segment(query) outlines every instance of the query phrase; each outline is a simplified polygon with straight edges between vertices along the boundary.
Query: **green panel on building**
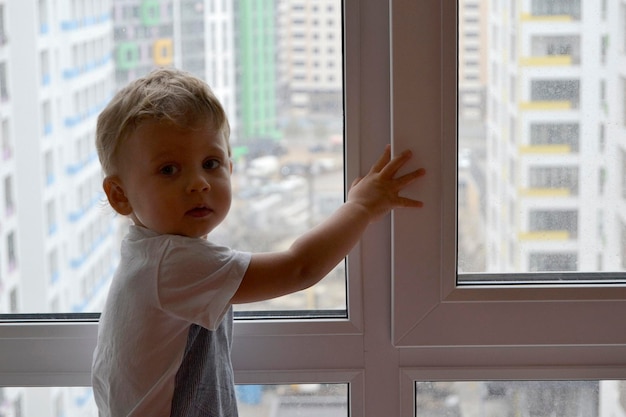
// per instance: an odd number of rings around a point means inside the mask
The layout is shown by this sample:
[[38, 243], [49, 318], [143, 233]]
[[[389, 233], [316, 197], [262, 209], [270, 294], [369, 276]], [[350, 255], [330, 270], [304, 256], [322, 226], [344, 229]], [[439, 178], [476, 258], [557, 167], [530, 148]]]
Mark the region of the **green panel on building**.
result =
[[276, 64], [275, 60], [276, 52], [276, 35], [275, 31], [276, 21], [275, 0], [258, 0], [254, 1], [238, 1], [239, 26], [238, 50], [239, 56], [241, 84], [240, 89], [240, 139], [265, 138], [280, 139], [281, 135], [277, 128], [277, 109], [276, 105], [277, 83]]
[[117, 45], [116, 60], [116, 64], [118, 69], [127, 70], [133, 69], [138, 65], [139, 61], [139, 45], [134, 42], [122, 42]]
[[158, 0], [144, 0], [141, 5], [140, 12], [141, 21], [144, 26], [154, 26], [160, 24], [161, 19], [160, 16], [160, 4]]

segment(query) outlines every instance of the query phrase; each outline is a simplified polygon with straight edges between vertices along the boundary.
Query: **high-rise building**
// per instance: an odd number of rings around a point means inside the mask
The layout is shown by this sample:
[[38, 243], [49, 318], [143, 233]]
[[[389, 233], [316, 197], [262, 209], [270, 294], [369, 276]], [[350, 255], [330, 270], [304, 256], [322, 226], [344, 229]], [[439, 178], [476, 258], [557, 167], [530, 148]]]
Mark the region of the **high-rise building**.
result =
[[11, 100], [11, 90], [8, 85], [9, 81], [8, 71], [10, 58], [9, 35], [7, 26], [7, 6], [6, 1], [0, 1], [0, 147], [0, 205], [0, 312], [7, 313], [18, 313], [19, 275], [19, 269], [17, 244], [18, 234], [18, 222], [16, 186], [16, 148], [15, 137], [11, 133], [13, 121], [13, 108]]
[[529, 1], [495, 1], [490, 3], [487, 114], [487, 271], [513, 272], [560, 271], [603, 271], [624, 269], [623, 194], [625, 130], [624, 126], [625, 68], [620, 63], [624, 58], [624, 1], [560, 0], [533, 0]]
[[[7, 111], [3, 112], [4, 140], [8, 154], [14, 162], [3, 166], [11, 166], [11, 174], [5, 182], [6, 198], [17, 219], [17, 230], [12, 236], [11, 262], [16, 280], [4, 290], [16, 293], [14, 311], [28, 313], [90, 311], [95, 289], [111, 276], [113, 261], [113, 236], [115, 230], [113, 216], [104, 211], [100, 166], [97, 159], [94, 142], [96, 117], [110, 98], [114, 88], [111, 43], [112, 26], [107, 2], [90, 3], [90, 8], [78, 7], [76, 2], [57, 2], [58, 9], [53, 13], [47, 0], [35, 2], [7, 2], [4, 9], [9, 42], [4, 45], [6, 61], [2, 63], [4, 70]], [[28, 262], [27, 259], [41, 259], [45, 262]]]
[[190, 72], [208, 83], [222, 103], [228, 116], [235, 137], [238, 124], [237, 110], [235, 66], [237, 57], [234, 42], [234, 2], [218, 2], [210, 0], [113, 0], [114, 44], [117, 88], [121, 88], [131, 81], [155, 68], [172, 66]]
[[458, 66], [459, 118], [464, 122], [483, 122], [486, 112], [485, 99], [485, 92], [487, 77], [487, 37], [488, 3], [480, 0], [459, 0], [458, 5], [459, 11], [458, 34]]
[[112, 19], [114, 26], [114, 53], [117, 88], [121, 87], [158, 66], [169, 66], [174, 64], [174, 25], [173, 21], [174, 1], [140, 0], [113, 0], [112, 5]]
[[280, 39], [278, 55], [280, 64], [279, 73], [281, 88], [284, 93], [281, 104], [286, 116], [324, 117], [342, 115], [343, 86], [342, 35], [342, 16], [341, 3], [333, 0], [314, 1], [308, 0], [299, 0], [287, 1], [283, 0], [278, 2], [278, 8]]
[[[95, 150], [94, 139], [97, 114], [108, 101], [114, 89], [112, 50], [112, 26], [109, 1], [87, 2], [38, 0], [24, 2], [0, 1], [0, 129], [2, 148], [0, 169], [2, 205], [0, 212], [0, 307], [1, 313], [23, 313], [88, 312], [97, 311], [116, 262], [118, 250], [115, 239], [116, 226], [113, 215], [104, 208], [100, 167]], [[69, 390], [54, 389], [36, 390], [14, 388], [3, 390], [4, 403], [9, 404], [18, 415], [82, 415], [81, 397], [88, 394], [88, 388]]]
[[276, 13], [276, 0], [261, 0], [253, 2], [242, 0], [236, 2], [236, 42], [237, 46], [238, 112], [239, 127], [238, 136], [241, 144], [245, 145], [254, 139], [262, 138], [267, 139], [280, 139], [277, 116], [277, 86]]

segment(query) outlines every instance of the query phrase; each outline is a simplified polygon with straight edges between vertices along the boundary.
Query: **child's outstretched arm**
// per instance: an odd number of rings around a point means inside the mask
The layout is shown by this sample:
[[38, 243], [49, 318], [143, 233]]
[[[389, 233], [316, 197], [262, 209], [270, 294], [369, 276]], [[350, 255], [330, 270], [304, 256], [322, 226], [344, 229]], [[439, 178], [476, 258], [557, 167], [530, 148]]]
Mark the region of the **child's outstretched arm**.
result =
[[238, 290], [232, 299], [232, 303], [244, 303], [265, 300], [291, 293], [310, 287], [327, 275], [349, 252], [356, 244], [369, 224], [381, 218], [395, 208], [406, 207], [421, 207], [423, 202], [399, 196], [399, 192], [416, 179], [424, 175], [426, 170], [421, 169], [396, 177], [397, 172], [411, 157], [411, 151], [406, 151], [392, 159], [389, 145], [383, 154], [364, 177], [356, 179], [349, 190], [347, 201], [326, 220], [301, 236], [287, 250], [278, 252], [253, 254], [249, 267]]

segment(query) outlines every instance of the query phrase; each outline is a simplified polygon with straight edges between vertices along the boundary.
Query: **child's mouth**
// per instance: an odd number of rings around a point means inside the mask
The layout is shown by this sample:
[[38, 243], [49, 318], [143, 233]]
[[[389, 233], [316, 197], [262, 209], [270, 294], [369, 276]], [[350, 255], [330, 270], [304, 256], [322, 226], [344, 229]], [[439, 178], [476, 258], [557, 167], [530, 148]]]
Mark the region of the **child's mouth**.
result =
[[193, 217], [204, 217], [209, 215], [212, 211], [211, 209], [204, 207], [197, 207], [188, 211], [187, 214]]

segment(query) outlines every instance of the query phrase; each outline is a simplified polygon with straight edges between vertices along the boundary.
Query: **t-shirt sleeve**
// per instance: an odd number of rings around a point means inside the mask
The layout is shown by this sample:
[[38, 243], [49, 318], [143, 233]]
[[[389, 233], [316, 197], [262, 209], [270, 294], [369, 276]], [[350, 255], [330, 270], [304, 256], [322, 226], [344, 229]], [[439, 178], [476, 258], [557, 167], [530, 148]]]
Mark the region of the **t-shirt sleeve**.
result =
[[173, 243], [166, 249], [158, 271], [158, 297], [163, 310], [179, 318], [202, 326], [210, 330], [217, 328], [230, 306], [230, 301], [238, 288], [241, 282], [250, 261], [251, 254], [246, 252], [239, 252], [198, 239], [184, 245]]

